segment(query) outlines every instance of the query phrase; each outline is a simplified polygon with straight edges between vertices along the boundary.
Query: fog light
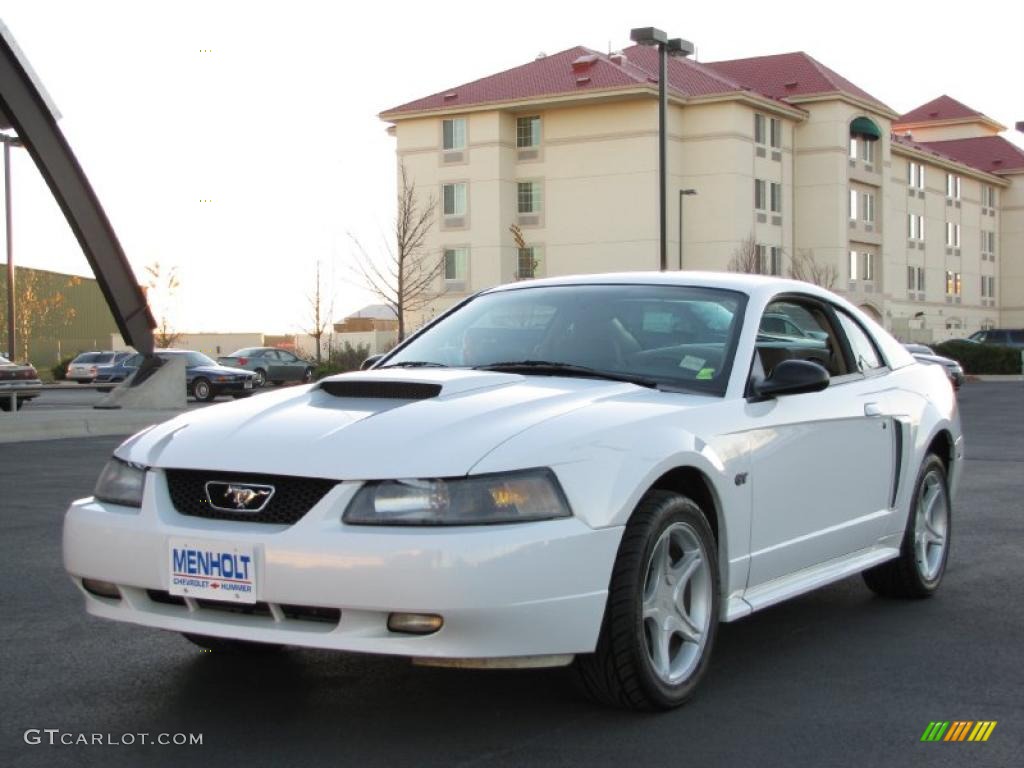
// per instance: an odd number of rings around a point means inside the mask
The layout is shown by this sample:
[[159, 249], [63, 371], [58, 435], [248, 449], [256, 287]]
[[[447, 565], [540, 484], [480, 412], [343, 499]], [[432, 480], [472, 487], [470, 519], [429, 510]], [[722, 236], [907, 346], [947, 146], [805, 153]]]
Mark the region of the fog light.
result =
[[388, 631], [421, 635], [429, 634], [438, 631], [443, 625], [443, 619], [440, 615], [428, 614], [402, 613], [390, 613], [388, 619]]
[[121, 594], [116, 584], [107, 581], [83, 578], [82, 583], [83, 588], [91, 594], [100, 597], [121, 600]]

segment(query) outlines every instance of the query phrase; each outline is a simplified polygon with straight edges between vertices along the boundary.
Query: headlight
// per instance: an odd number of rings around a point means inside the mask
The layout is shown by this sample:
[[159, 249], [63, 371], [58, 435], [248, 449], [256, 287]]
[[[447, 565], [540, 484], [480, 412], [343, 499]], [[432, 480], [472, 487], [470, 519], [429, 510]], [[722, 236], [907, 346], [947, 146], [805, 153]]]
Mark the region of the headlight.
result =
[[145, 467], [123, 461], [113, 456], [107, 463], [100, 475], [94, 490], [94, 495], [97, 500], [125, 506], [141, 507], [145, 475]]
[[363, 486], [350, 503], [343, 516], [343, 521], [350, 524], [383, 525], [468, 525], [534, 521], [568, 517], [571, 513], [557, 480], [549, 469], [533, 469], [524, 471], [448, 479], [415, 479], [373, 482]]

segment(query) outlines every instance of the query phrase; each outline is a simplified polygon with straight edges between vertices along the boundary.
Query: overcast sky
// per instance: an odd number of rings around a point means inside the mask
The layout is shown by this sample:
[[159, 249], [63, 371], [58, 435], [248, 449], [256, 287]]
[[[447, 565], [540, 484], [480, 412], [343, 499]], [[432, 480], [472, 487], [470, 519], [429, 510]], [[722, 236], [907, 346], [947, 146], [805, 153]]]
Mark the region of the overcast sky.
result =
[[[387, 2], [148, 2], [0, 0], [0, 14], [64, 115], [60, 123], [107, 212], [138, 275], [152, 261], [179, 268], [182, 284], [173, 321], [182, 330], [297, 332], [306, 321], [316, 261], [330, 277], [337, 319], [375, 300], [352, 277], [350, 231], [376, 250], [394, 212], [395, 145], [376, 115], [386, 108], [577, 45], [606, 50], [626, 47], [630, 27], [654, 25], [694, 42], [701, 61], [804, 50], [901, 113], [945, 92], [1012, 128], [1008, 138], [1024, 147], [1024, 134], [1011, 132], [1015, 121], [1024, 120], [1024, 70], [1020, 50], [1024, 2], [804, 2], [731, 0], [717, 3], [615, 2]], [[15, 263], [87, 275], [92, 274], [63, 218], [24, 151], [14, 150]]]

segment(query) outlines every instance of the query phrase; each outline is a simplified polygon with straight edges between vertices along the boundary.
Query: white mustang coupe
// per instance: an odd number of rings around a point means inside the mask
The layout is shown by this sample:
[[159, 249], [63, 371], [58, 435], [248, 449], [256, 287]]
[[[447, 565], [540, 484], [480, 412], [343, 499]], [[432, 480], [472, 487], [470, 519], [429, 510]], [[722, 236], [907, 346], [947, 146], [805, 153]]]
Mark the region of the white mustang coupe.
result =
[[951, 503], [962, 468], [963, 444], [955, 396], [942, 367], [917, 364], [901, 345], [847, 301], [809, 284], [754, 276], [682, 272], [585, 276], [524, 282], [483, 291], [436, 320], [364, 371], [179, 416], [125, 440], [102, 472], [93, 496], [72, 503], [64, 528], [64, 562], [93, 615], [182, 633], [206, 649], [257, 650], [289, 645], [406, 656], [420, 663], [494, 668], [573, 665], [586, 690], [603, 702], [637, 709], [671, 708], [688, 700], [707, 670], [718, 625], [859, 572], [880, 596], [927, 597], [942, 580], [950, 545]]

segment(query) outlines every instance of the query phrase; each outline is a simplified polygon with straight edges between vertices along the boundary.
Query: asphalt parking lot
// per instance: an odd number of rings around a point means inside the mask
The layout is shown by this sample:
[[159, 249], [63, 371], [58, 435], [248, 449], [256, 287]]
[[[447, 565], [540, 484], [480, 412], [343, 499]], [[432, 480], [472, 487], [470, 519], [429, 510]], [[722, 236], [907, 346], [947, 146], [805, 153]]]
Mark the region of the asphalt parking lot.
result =
[[[489, 672], [419, 669], [402, 660], [301, 650], [251, 660], [203, 653], [176, 635], [89, 618], [60, 564], [61, 520], [68, 501], [89, 493], [99, 470], [119, 438], [94, 438], [0, 445], [0, 766], [179, 765], [488, 766], [606, 765], [739, 766], [1013, 765], [1024, 751], [1024, 698], [1021, 694], [1024, 604], [1019, 598], [1024, 580], [1024, 431], [1024, 386], [1019, 382], [969, 383], [960, 398], [969, 455], [955, 510], [951, 556], [943, 587], [933, 600], [889, 601], [874, 597], [857, 576], [722, 628], [709, 674], [695, 702], [680, 710], [653, 716], [599, 709], [578, 696], [565, 671]], [[49, 745], [24, 743], [26, 729], [56, 729], [69, 734], [202, 734], [202, 746]], [[922, 732], [934, 720], [998, 721], [987, 743], [921, 743]]]

